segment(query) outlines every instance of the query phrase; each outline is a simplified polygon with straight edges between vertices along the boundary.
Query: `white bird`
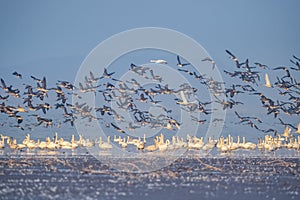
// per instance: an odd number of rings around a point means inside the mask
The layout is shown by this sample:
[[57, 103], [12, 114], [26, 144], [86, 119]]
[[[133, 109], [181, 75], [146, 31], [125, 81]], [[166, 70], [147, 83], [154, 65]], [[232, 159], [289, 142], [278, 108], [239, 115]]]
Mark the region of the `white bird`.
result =
[[272, 88], [273, 87], [270, 81], [268, 74], [266, 72], [265, 77], [265, 82], [266, 80], [265, 86], [269, 88]]
[[300, 121], [298, 124], [296, 133], [300, 134]]
[[103, 142], [102, 139], [102, 137], [100, 137], [99, 148], [102, 149], [107, 150], [108, 149], [112, 149], [112, 145], [110, 143], [110, 136], [107, 136], [107, 142]]
[[196, 101], [192, 102], [188, 102], [185, 96], [183, 91], [180, 91], [180, 94], [182, 101], [178, 101], [175, 103], [182, 105], [188, 105], [196, 103]]
[[154, 59], [149, 61], [151, 62], [149, 63], [163, 64], [167, 64], [167, 61], [166, 61], [162, 59]]

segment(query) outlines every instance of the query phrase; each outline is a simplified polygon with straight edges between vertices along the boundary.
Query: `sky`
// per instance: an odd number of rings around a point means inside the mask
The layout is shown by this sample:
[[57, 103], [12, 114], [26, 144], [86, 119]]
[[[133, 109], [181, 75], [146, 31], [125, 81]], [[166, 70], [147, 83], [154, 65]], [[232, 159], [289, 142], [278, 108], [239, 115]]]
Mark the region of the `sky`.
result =
[[[247, 57], [253, 63], [257, 61], [273, 67], [285, 65], [290, 65], [289, 59], [294, 55], [300, 57], [299, 11], [300, 1], [294, 0], [255, 0], [251, 1], [241, 0], [179, 1], [159, 1], [155, 0], [147, 1], [130, 0], [126, 1], [61, 1], [57, 0], [49, 1], [27, 0], [29, 1], [1, 0], [0, 5], [0, 65], [1, 77], [9, 81], [16, 80], [10, 75], [15, 70], [24, 75], [47, 76], [50, 83], [54, 83], [58, 80], [74, 80], [78, 69], [88, 54], [101, 42], [113, 35], [133, 28], [150, 27], [159, 27], [172, 29], [180, 32], [192, 38], [202, 45], [216, 62], [219, 69], [230, 69], [232, 62], [224, 50], [228, 49], [244, 61]], [[295, 75], [298, 81], [300, 75]]]

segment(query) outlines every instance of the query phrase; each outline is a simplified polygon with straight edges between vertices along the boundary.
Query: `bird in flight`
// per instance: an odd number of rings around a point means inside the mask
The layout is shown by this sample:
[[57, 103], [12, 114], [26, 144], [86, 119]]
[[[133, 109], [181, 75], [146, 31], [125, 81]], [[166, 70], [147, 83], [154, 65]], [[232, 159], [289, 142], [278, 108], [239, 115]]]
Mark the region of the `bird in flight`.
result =
[[15, 71], [15, 72], [12, 73], [12, 75], [14, 75], [18, 78], [22, 79], [22, 75], [19, 73]]
[[266, 81], [265, 85], [266, 87], [271, 88], [273, 87], [270, 81], [268, 74], [266, 72], [265, 77], [265, 83]]
[[208, 57], [205, 58], [201, 60], [203, 61], [207, 61], [211, 62], [213, 71], [214, 69], [216, 64], [214, 60]]
[[228, 53], [231, 57], [231, 59], [233, 59], [235, 61], [237, 68], [240, 68], [241, 64], [239, 62], [238, 58], [234, 55], [228, 50], [225, 50], [227, 54]]
[[182, 63], [179, 56], [177, 54], [177, 66], [179, 67], [183, 67], [191, 64], [189, 63]]
[[149, 63], [163, 64], [167, 64], [167, 61], [166, 61], [162, 59], [154, 59], [149, 61], [151, 62]]

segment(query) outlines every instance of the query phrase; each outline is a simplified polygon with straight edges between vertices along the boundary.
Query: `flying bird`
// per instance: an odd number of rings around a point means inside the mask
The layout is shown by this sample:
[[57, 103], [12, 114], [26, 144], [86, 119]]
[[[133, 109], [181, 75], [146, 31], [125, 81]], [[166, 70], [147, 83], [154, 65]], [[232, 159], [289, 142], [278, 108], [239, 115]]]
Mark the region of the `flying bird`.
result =
[[149, 61], [151, 62], [149, 63], [163, 64], [167, 64], [167, 61], [166, 61], [162, 59], [154, 59]]
[[266, 87], [271, 88], [273, 87], [270, 81], [268, 74], [266, 72], [265, 77], [265, 83], [266, 81], [265, 85]]
[[179, 67], [183, 67], [186, 66], [191, 64], [189, 63], [181, 63], [180, 57], [177, 55], [177, 66]]
[[201, 60], [203, 61], [207, 61], [211, 62], [213, 71], [214, 69], [216, 64], [214, 60], [208, 57], [205, 58]]
[[15, 71], [15, 72], [12, 73], [12, 75], [14, 75], [18, 78], [22, 79], [22, 75], [19, 73]]
[[228, 53], [231, 57], [231, 59], [233, 59], [235, 61], [237, 68], [240, 68], [240, 64], [238, 58], [234, 55], [228, 50], [225, 50], [227, 54]]

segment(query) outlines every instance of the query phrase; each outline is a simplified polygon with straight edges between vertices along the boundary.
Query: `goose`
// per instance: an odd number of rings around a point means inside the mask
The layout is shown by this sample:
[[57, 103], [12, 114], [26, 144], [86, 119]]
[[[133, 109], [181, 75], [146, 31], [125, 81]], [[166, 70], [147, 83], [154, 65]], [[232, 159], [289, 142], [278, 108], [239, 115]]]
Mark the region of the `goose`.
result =
[[19, 73], [15, 71], [11, 74], [14, 75], [18, 78], [22, 79], [22, 74]]
[[107, 136], [107, 142], [103, 142], [102, 139], [102, 137], [100, 137], [99, 148], [102, 149], [106, 150], [111, 149], [112, 149], [112, 145], [110, 143], [110, 136]]
[[183, 67], [186, 66], [191, 64], [189, 63], [181, 63], [180, 57], [177, 55], [177, 66], [179, 67]]
[[241, 63], [240, 65], [238, 58], [234, 55], [228, 50], [225, 50], [227, 54], [229, 54], [231, 59], [236, 63], [236, 67], [239, 68], [241, 67]]

